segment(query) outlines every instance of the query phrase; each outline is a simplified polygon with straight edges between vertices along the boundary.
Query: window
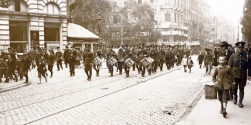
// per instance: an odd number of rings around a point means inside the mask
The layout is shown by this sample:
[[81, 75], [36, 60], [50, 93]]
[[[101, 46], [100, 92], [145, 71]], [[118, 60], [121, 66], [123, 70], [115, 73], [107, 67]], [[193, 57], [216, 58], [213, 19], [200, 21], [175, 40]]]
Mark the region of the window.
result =
[[15, 3], [15, 11], [20, 11], [20, 0], [16, 0], [14, 1]]
[[165, 20], [166, 22], [170, 22], [171, 20], [171, 14], [168, 12], [166, 12], [165, 16]]
[[58, 5], [53, 2], [50, 2], [45, 6], [44, 11], [45, 12], [48, 14], [60, 14], [60, 10], [58, 6]]
[[215, 28], [212, 28], [212, 31], [215, 31]]

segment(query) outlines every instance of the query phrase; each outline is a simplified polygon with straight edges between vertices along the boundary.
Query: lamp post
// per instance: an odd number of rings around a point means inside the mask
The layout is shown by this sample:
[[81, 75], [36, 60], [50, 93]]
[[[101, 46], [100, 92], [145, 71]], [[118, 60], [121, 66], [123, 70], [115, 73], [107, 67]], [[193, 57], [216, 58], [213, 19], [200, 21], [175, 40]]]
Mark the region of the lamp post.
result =
[[101, 28], [101, 22], [103, 19], [101, 15], [99, 14], [101, 13], [98, 13], [96, 19], [98, 23], [98, 32], [100, 36], [100, 30], [101, 32], [100, 26]]
[[[103, 19], [101, 15], [99, 14], [101, 13], [98, 13], [96, 19], [98, 23], [98, 33], [100, 38], [100, 34], [101, 28], [100, 29], [101, 26], [101, 22]], [[102, 46], [101, 47], [103, 48], [102, 42], [101, 44]]]

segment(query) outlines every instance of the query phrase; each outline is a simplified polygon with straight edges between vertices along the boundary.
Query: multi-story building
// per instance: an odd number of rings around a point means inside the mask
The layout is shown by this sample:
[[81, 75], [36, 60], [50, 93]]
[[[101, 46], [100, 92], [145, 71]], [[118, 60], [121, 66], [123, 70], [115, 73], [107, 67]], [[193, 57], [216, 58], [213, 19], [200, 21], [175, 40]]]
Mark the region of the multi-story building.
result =
[[0, 49], [5, 49], [11, 47], [15, 49], [19, 52], [29, 51], [31, 47], [32, 48], [38, 48], [36, 47], [46, 48], [52, 46], [59, 46], [62, 50], [62, 46], [67, 44], [67, 0], [19, 0], [9, 0], [6, 7], [0, 7]]

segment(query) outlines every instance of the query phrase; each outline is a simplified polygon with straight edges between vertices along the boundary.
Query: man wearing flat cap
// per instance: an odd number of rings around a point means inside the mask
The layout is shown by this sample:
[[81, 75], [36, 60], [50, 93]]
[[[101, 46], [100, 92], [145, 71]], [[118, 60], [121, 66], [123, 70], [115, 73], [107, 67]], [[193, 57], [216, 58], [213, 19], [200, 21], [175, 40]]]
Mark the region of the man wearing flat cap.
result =
[[221, 50], [219, 53], [219, 56], [217, 57], [222, 56], [226, 56], [226, 57], [227, 65], [230, 58], [233, 53], [233, 52], [228, 49], [229, 45], [228, 42], [224, 41], [219, 43], [221, 44], [219, 45]]
[[207, 54], [204, 56], [204, 64], [206, 68], [206, 73], [210, 74], [211, 72], [213, 59], [212, 50], [208, 48], [205, 48]]
[[[247, 54], [244, 50], [244, 48], [245, 42], [238, 42], [234, 45], [237, 47], [237, 52], [233, 54], [232, 55], [229, 60], [228, 64], [231, 68], [233, 73], [234, 81], [232, 84], [233, 94], [234, 95], [233, 102], [235, 104], [237, 104], [238, 98], [237, 92], [239, 87], [239, 102], [238, 104], [240, 108], [243, 108], [243, 104], [242, 104], [244, 96], [244, 89], [246, 85], [247, 78], [250, 79], [251, 77], [251, 69], [250, 64], [251, 66], [251, 61], [250, 56], [249, 58]], [[248, 74], [247, 72], [248, 69]]]

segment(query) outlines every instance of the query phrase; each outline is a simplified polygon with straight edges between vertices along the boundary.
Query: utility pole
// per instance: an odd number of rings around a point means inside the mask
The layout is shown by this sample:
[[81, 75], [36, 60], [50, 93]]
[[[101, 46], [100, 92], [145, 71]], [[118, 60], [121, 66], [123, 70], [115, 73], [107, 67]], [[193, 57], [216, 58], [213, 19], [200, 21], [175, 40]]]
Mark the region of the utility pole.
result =
[[237, 42], [239, 42], [239, 23], [238, 26], [238, 31]]

